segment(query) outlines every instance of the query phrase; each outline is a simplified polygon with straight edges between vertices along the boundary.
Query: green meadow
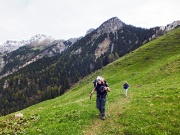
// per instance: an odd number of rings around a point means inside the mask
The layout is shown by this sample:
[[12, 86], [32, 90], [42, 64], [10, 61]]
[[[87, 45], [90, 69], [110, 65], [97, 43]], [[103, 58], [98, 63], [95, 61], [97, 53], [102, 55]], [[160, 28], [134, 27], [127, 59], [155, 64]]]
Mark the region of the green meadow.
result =
[[[23, 118], [15, 118], [13, 113], [6, 116], [0, 116], [0, 134], [5, 134], [14, 135], [18, 134], [35, 135], [111, 135], [180, 135], [180, 57], [180, 28], [179, 28], [168, 33], [163, 36], [148, 43], [110, 64], [78, 82], [76, 85], [63, 95], [54, 99], [45, 101], [15, 113], [23, 113]], [[95, 103], [96, 103], [96, 94], [93, 95], [91, 101], [89, 97], [89, 92], [93, 89], [93, 85], [92, 81], [99, 75], [105, 78], [111, 88], [111, 92], [108, 93], [106, 108], [106, 119], [102, 121], [98, 115]], [[124, 81], [128, 81], [129, 85], [128, 97], [124, 97], [124, 91], [122, 86]]]

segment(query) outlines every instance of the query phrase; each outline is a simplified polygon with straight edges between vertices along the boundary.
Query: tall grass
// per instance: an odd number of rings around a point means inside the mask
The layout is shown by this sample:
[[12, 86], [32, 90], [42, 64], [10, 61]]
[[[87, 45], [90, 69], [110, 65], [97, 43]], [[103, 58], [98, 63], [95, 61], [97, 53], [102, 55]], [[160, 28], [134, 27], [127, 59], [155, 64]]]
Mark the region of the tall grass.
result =
[[[103, 134], [112, 134], [119, 135], [123, 134], [128, 135], [134, 134], [143, 135], [163, 135], [180, 134], [180, 104], [180, 82], [179, 84], [180, 76], [180, 29], [177, 29], [168, 33], [164, 36], [145, 45], [96, 72], [80, 82], [65, 94], [59, 97], [32, 106], [21, 111], [24, 115], [24, 117], [20, 119], [14, 118], [14, 113], [0, 118], [0, 134], [25, 134], [60, 135]], [[94, 94], [91, 101], [88, 95], [93, 88], [92, 81], [99, 75], [103, 76], [108, 81], [111, 91], [108, 95], [108, 104], [106, 104], [106, 120], [102, 121], [98, 116], [98, 112], [95, 106], [96, 98]], [[124, 81], [128, 81], [130, 85], [128, 96], [125, 99], [122, 86]]]

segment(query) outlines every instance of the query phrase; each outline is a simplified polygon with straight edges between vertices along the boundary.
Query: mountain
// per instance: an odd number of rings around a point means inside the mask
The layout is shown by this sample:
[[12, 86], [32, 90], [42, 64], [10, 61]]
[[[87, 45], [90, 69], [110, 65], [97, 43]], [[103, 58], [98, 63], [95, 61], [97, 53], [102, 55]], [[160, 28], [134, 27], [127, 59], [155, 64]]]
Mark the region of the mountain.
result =
[[1, 78], [8, 75], [13, 74], [13, 73], [35, 61], [44, 57], [51, 57], [59, 53], [60, 53], [73, 44], [79, 39], [77, 38], [72, 38], [66, 41], [62, 40], [55, 40], [51, 37], [50, 37], [43, 35], [37, 35], [31, 38], [29, 39], [31, 40], [26, 41], [26, 44], [21, 46], [20, 48], [13, 51], [2, 56], [1, 66], [2, 70], [0, 74], [1, 74], [0, 78]]
[[[63, 51], [68, 47], [66, 46], [70, 46], [76, 42], [76, 41], [81, 39], [83, 37], [77, 38], [73, 38], [66, 41], [62, 40], [57, 40], [55, 41], [52, 37], [41, 34], [37, 34], [29, 39], [30, 40], [15, 41], [7, 40], [7, 42], [1, 45], [0, 46], [0, 54], [1, 52], [0, 59], [0, 70], [4, 70], [0, 73], [1, 74], [0, 78], [1, 78], [8, 75], [13, 73], [23, 67], [45, 56], [54, 56], [54, 53], [61, 53]], [[46, 47], [55, 44], [59, 44], [60, 46], [55, 47], [52, 51], [44, 51], [45, 53], [34, 56], [33, 54], [33, 58], [31, 55], [24, 56], [29, 60], [21, 60], [21, 64], [17, 63], [17, 66], [15, 65], [14, 64], [16, 60], [14, 60], [14, 53], [12, 55], [11, 52], [16, 50], [20, 47], [24, 46], [28, 46], [31, 44], [31, 46], [33, 46], [30, 51], [35, 50], [37, 53], [38, 49], [40, 51]], [[97, 35], [105, 33], [111, 33], [109, 32], [115, 33], [117, 30], [122, 28], [125, 23], [122, 22], [119, 18], [115, 17], [113, 17], [105, 22], [98, 28]], [[176, 28], [180, 25], [180, 21], [174, 21], [173, 23], [169, 24], [166, 26], [156, 27], [156, 32], [148, 41], [152, 40], [158, 37], [163, 35], [169, 31]], [[95, 30], [96, 29], [89, 29], [86, 34], [87, 35]], [[144, 43], [147, 42], [145, 39]], [[60, 50], [56, 48], [61, 48]], [[17, 52], [15, 55], [18, 55]], [[55, 52], [53, 50], [57, 50]], [[13, 65], [13, 66], [9, 66], [9, 65]], [[19, 52], [23, 53], [22, 51]], [[13, 56], [13, 58], [10, 57]], [[19, 59], [19, 58], [20, 57], [16, 58]], [[52, 53], [53, 51], [53, 55]]]
[[[178, 135], [180, 130], [179, 128], [180, 124], [179, 106], [180, 98], [180, 82], [179, 84], [180, 74], [180, 27], [144, 45], [130, 53], [118, 59], [112, 63], [106, 66], [80, 81], [65, 94], [54, 99], [45, 101], [4, 117], [0, 117], [0, 134], [56, 134], [67, 135], [71, 134], [80, 135], [94, 135], [98, 134], [119, 135], [153, 135], [160, 134]], [[94, 93], [90, 101], [88, 94], [93, 89], [93, 85], [92, 81], [99, 75], [103, 76], [106, 79], [112, 91], [108, 93], [106, 108], [106, 120], [102, 121], [99, 116], [95, 105], [96, 101], [96, 96]], [[128, 97], [124, 98], [123, 84], [126, 80], [130, 85], [128, 92]], [[16, 118], [17, 114], [23, 114], [22, 118]]]
[[142, 46], [146, 43], [158, 37], [159, 27], [148, 29], [138, 28], [131, 25], [127, 25], [118, 18], [117, 17], [113, 17], [102, 24], [97, 28], [85, 36], [81, 38], [75, 40], [63, 41], [54, 41], [47, 45], [42, 42], [41, 41], [42, 45], [30, 44], [22, 47], [17, 50], [12, 52], [4, 57], [5, 65], [1, 71], [0, 90], [0, 94], [1, 95], [0, 102], [3, 104], [0, 106], [1, 116], [21, 109], [48, 99], [51, 99], [63, 94], [70, 88], [74, 86], [77, 82], [85, 77], [90, 74], [112, 62], [121, 57], [129, 53]]
[[52, 37], [44, 35], [45, 34], [38, 34], [32, 37], [28, 40], [17, 41], [7, 40], [6, 43], [0, 45], [0, 53], [5, 54], [6, 54], [18, 49], [20, 47], [25, 46], [23, 45], [34, 44], [39, 44], [46, 39], [47, 43], [52, 42], [54, 39]]
[[[0, 70], [7, 64], [6, 57], [10, 57], [11, 53], [12, 52], [20, 48], [21, 47], [29, 45], [36, 47], [36, 48], [41, 45], [45, 47], [46, 46], [55, 40], [52, 37], [41, 34], [38, 34], [32, 37], [28, 40], [17, 41], [7, 40], [6, 43], [0, 45], [0, 55], [1, 53], [0, 60]], [[7, 67], [6, 65], [5, 69]]]

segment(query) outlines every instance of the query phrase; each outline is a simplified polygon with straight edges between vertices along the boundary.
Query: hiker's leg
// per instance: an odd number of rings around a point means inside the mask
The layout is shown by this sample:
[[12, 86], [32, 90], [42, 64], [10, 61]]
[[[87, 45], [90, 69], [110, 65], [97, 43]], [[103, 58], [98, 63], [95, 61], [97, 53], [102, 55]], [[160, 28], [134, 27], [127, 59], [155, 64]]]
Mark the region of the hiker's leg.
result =
[[127, 89], [124, 89], [124, 95], [126, 98], [127, 94]]
[[101, 106], [100, 102], [100, 99], [101, 98], [97, 97], [96, 102], [96, 106], [100, 113], [101, 107], [100, 104]]
[[126, 89], [125, 94], [126, 97], [127, 95], [128, 89]]
[[105, 116], [105, 107], [106, 101], [106, 97], [102, 98], [101, 99], [101, 115], [104, 116]]

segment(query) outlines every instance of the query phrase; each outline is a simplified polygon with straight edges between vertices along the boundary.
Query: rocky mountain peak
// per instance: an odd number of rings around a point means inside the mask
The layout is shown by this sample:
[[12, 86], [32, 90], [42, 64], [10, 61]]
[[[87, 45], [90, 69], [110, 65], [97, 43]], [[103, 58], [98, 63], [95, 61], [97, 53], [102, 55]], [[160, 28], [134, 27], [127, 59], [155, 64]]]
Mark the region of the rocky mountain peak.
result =
[[53, 41], [55, 40], [50, 36], [47, 36], [43, 34], [38, 34], [32, 37], [28, 40], [15, 41], [13, 40], [8, 40], [3, 44], [0, 45], [0, 52], [3, 54], [9, 53], [17, 49], [22, 46], [27, 45], [34, 45], [32, 46], [37, 45], [44, 43], [47, 43], [48, 44]]
[[100, 26], [98, 29], [98, 33], [108, 33], [113, 32], [113, 33], [120, 29], [125, 25], [119, 18], [115, 17], [112, 18], [106, 21], [101, 25]]
[[176, 28], [176, 27], [180, 26], [180, 20], [176, 21], [175, 21], [169, 24], [168, 24], [165, 26], [160, 27], [160, 30], [165, 31], [169, 31]]
[[32, 37], [31, 37], [29, 41], [30, 41], [30, 45], [35, 47], [36, 46], [46, 46], [50, 44], [50, 43], [54, 41], [54, 38], [50, 36], [47, 36], [43, 34], [38, 34], [36, 35]]
[[180, 20], [176, 21], [175, 21], [171, 23], [166, 25], [166, 26], [157, 27], [156, 29], [156, 33], [154, 34], [152, 38], [153, 38], [153, 39], [163, 35], [169, 31], [174, 29], [178, 27], [180, 27]]
[[30, 42], [32, 42], [36, 40], [40, 40], [49, 39], [55, 40], [50, 36], [47, 36], [43, 34], [38, 34], [30, 38]]

